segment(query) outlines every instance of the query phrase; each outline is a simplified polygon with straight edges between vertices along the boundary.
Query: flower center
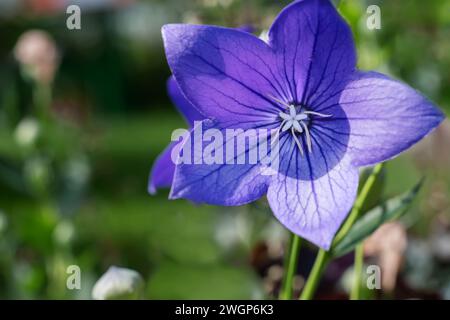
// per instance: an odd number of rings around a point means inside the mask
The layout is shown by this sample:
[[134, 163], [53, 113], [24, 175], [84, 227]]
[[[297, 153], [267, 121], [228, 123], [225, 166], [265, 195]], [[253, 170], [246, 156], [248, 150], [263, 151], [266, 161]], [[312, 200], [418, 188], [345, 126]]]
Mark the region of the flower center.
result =
[[305, 107], [292, 104], [288, 104], [274, 98], [271, 98], [275, 101], [287, 108], [287, 110], [279, 113], [281, 123], [277, 131], [275, 137], [271, 140], [273, 141], [277, 140], [278, 136], [282, 133], [289, 131], [291, 134], [302, 156], [304, 153], [302, 145], [298, 137], [304, 136], [306, 145], [308, 152], [312, 153], [312, 142], [309, 128], [311, 124], [313, 117], [331, 117], [331, 115], [316, 112], [307, 110]]

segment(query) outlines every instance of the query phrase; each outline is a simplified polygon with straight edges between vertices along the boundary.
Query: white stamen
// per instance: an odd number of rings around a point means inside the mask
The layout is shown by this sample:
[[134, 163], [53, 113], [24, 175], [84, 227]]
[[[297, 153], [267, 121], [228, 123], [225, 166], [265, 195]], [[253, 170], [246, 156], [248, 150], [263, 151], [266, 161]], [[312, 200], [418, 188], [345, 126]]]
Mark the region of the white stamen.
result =
[[281, 124], [279, 128], [277, 130], [274, 136], [275, 137], [271, 137], [271, 147], [272, 149], [275, 143], [275, 141], [278, 141], [279, 143], [278, 139], [282, 126], [285, 124], [286, 120], [284, 120]]
[[290, 107], [290, 105], [286, 103], [281, 100], [276, 98], [271, 95], [267, 95], [269, 98], [278, 103], [288, 108]]
[[297, 137], [294, 131], [294, 127], [291, 127], [291, 132], [294, 139], [299, 149], [302, 156], [304, 155], [304, 152], [300, 142]]
[[305, 131], [307, 147], [309, 152], [312, 153], [312, 145], [310, 133], [308, 127], [303, 123], [305, 122], [301, 122], [301, 124], [303, 127]]
[[302, 113], [307, 114], [314, 115], [322, 117], [330, 117], [333, 115], [324, 114], [312, 111], [305, 111]]
[[308, 127], [310, 124], [310, 116], [325, 117], [331, 117], [332, 115], [325, 114], [313, 111], [305, 110], [307, 111], [302, 111], [303, 106], [297, 106], [293, 104], [289, 104], [272, 96], [267, 96], [274, 101], [287, 108], [288, 110], [279, 113], [279, 117], [282, 119], [281, 123], [276, 132], [272, 140], [272, 147], [274, 143], [279, 138], [280, 134], [285, 132], [289, 130], [301, 154], [304, 155], [304, 151], [302, 145], [302, 143], [297, 136], [299, 134], [305, 134], [305, 142], [309, 153], [312, 153], [312, 141], [310, 132]]

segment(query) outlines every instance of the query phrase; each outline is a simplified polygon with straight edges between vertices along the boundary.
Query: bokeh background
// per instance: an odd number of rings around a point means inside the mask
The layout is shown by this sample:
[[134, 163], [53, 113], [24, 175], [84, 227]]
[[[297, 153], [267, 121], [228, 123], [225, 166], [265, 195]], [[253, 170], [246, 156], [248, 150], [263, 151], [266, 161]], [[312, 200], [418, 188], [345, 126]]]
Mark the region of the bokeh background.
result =
[[[150, 299], [219, 298], [247, 299], [276, 297], [283, 271], [282, 265], [287, 233], [274, 219], [264, 200], [249, 206], [234, 208], [196, 206], [186, 201], [168, 201], [168, 191], [160, 191], [155, 197], [147, 194], [148, 175], [153, 161], [168, 143], [173, 129], [186, 126], [168, 98], [165, 87], [169, 72], [163, 52], [160, 29], [163, 24], [171, 22], [202, 23], [235, 27], [252, 24], [257, 35], [267, 29], [276, 15], [289, 1], [253, 0], [77, 0], [0, 0], [0, 299], [89, 299], [95, 282], [112, 265], [134, 269], [142, 275], [146, 285], [141, 297]], [[450, 299], [450, 124], [447, 120], [431, 135], [412, 150], [388, 163], [378, 192], [383, 199], [404, 192], [426, 175], [426, 182], [419, 198], [400, 222], [385, 226], [366, 247], [366, 262], [380, 264], [383, 272], [383, 290], [364, 292], [367, 298], [405, 298]], [[343, 0], [335, 2], [351, 26], [356, 40], [360, 68], [377, 70], [403, 80], [424, 93], [448, 114], [450, 110], [450, 2], [445, 0], [378, 1]], [[352, 255], [331, 263], [317, 294], [318, 298], [346, 298], [350, 283]], [[300, 291], [314, 258], [316, 248], [305, 246], [302, 251], [294, 289]], [[81, 6], [82, 30], [67, 30], [65, 10], [70, 3]], [[371, 3], [381, 7], [381, 30], [368, 30], [366, 9]], [[77, 264], [81, 269], [81, 290], [68, 290], [66, 267]]]

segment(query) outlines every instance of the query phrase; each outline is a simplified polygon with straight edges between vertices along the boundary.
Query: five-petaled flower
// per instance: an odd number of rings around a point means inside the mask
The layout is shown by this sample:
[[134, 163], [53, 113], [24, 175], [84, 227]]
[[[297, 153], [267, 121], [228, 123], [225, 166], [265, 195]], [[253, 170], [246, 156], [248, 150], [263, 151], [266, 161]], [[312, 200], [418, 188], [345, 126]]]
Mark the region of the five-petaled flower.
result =
[[265, 42], [247, 33], [222, 27], [174, 24], [164, 26], [162, 31], [168, 62], [183, 94], [198, 112], [204, 127], [223, 131], [229, 128], [265, 128], [276, 131], [279, 136], [279, 169], [275, 175], [264, 175], [262, 164], [176, 164], [170, 198], [186, 198], [198, 203], [232, 206], [242, 205], [256, 200], [266, 194], [271, 208], [278, 220], [290, 230], [327, 250], [337, 230], [352, 207], [358, 189], [358, 168], [375, 164], [390, 159], [405, 150], [425, 136], [442, 121], [444, 115], [424, 97], [406, 85], [376, 72], [364, 72], [356, 69], [356, 55], [351, 30], [328, 0], [304, 0], [292, 3], [279, 14], [269, 31], [269, 41]]

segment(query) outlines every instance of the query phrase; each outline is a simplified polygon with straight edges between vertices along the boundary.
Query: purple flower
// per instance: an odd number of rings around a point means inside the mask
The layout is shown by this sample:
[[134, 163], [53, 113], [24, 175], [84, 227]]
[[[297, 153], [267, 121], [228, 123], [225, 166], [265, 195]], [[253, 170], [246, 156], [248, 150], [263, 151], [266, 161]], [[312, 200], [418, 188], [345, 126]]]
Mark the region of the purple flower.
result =
[[[151, 172], [148, 190], [150, 194], [155, 194], [158, 188], [169, 188], [172, 184], [175, 169], [175, 165], [171, 158], [172, 151], [179, 142], [172, 142], [157, 158]], [[177, 108], [182, 115], [191, 129], [195, 121], [205, 119], [189, 101], [185, 98], [173, 76], [171, 76], [167, 82], [167, 90], [172, 102]]]
[[[169, 188], [172, 184], [175, 169], [175, 165], [171, 158], [171, 155], [174, 148], [180, 142], [172, 142], [157, 158], [152, 168], [148, 188], [149, 194], [155, 194], [158, 188]], [[186, 98], [181, 91], [176, 81], [172, 75], [167, 82], [167, 92], [172, 102], [177, 108], [184, 118], [191, 129], [195, 121], [205, 119]], [[236, 29], [244, 32], [251, 33], [255, 30], [251, 25], [244, 25]]]
[[[242, 31], [212, 26], [180, 25], [165, 25], [162, 30], [168, 62], [182, 92], [206, 119], [199, 124], [205, 129], [211, 128], [224, 132], [228, 129], [250, 129], [263, 128], [276, 131], [279, 136], [279, 168], [275, 175], [264, 175], [263, 164], [177, 164], [170, 194], [171, 199], [186, 198], [195, 202], [231, 206], [242, 205], [256, 200], [266, 194], [270, 205], [277, 219], [290, 230], [323, 248], [328, 249], [335, 234], [354, 203], [358, 185], [358, 167], [367, 166], [390, 159], [408, 148], [426, 135], [442, 121], [444, 115], [424, 97], [406, 85], [379, 73], [357, 71], [356, 56], [351, 30], [328, 0], [305, 0], [292, 3], [281, 12], [270, 29], [268, 43]], [[244, 149], [244, 154], [250, 154], [251, 147]]]

